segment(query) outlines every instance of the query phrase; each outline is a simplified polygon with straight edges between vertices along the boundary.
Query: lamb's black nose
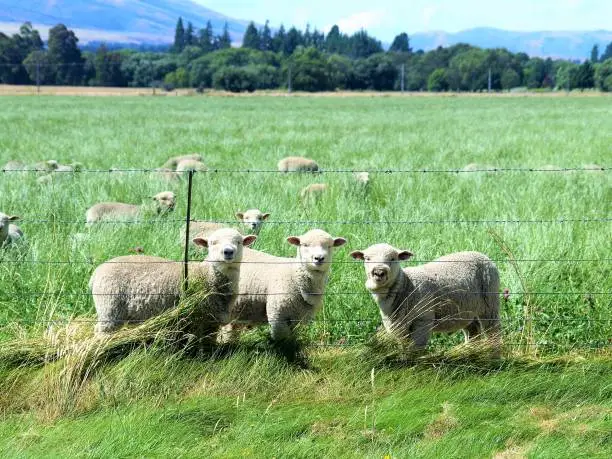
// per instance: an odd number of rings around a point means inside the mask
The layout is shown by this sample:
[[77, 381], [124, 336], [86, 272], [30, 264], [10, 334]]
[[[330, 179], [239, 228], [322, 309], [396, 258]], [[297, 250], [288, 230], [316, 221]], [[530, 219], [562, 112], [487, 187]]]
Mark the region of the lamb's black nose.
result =
[[227, 247], [223, 249], [223, 254], [226, 259], [231, 258], [233, 257], [234, 253], [234, 249]]
[[314, 261], [317, 263], [323, 263], [325, 259], [325, 256], [314, 256]]

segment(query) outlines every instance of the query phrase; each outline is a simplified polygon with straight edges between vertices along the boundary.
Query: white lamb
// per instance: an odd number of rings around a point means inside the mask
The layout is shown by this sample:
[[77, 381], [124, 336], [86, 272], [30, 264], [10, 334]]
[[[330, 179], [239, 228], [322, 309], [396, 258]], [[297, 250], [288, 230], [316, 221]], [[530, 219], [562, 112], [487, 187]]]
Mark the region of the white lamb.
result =
[[495, 345], [499, 347], [500, 332], [499, 275], [496, 265], [487, 257], [479, 252], [462, 252], [450, 254], [420, 266], [401, 268], [400, 261], [408, 260], [413, 254], [409, 251], [397, 249], [387, 244], [376, 244], [363, 251], [355, 251], [351, 253], [352, 258], [364, 261], [367, 280], [366, 285], [379, 307], [385, 329], [401, 339], [410, 339], [417, 350], [425, 348], [432, 332], [451, 332], [462, 330], [467, 340], [487, 334]]
[[19, 216], [10, 216], [1, 212], [0, 213], [0, 247], [12, 243], [16, 242], [23, 237], [23, 233], [19, 227], [11, 223], [12, 222], [19, 220]]
[[321, 307], [331, 265], [333, 248], [343, 246], [347, 241], [340, 237], [333, 237], [319, 229], [313, 229], [301, 236], [292, 236], [287, 238], [288, 242], [297, 247], [297, 258], [276, 257], [263, 252], [249, 249], [244, 250], [239, 287], [238, 299], [231, 309], [231, 323], [224, 327], [222, 339], [228, 342], [236, 331], [234, 325], [245, 326], [270, 323], [272, 338], [278, 341], [291, 341], [295, 338], [294, 330], [298, 325], [310, 322]]
[[[263, 224], [269, 217], [271, 213], [264, 213], [258, 209], [249, 209], [243, 212], [238, 212], [234, 215], [242, 224], [246, 229], [255, 234], [259, 233]], [[228, 226], [225, 224], [208, 221], [197, 221], [197, 220], [190, 223], [190, 235], [197, 235], [199, 238], [207, 235], [219, 228]], [[181, 242], [185, 239], [184, 228], [181, 233]]]
[[203, 162], [191, 159], [184, 159], [179, 161], [176, 167], [176, 173], [179, 174], [191, 171], [197, 172], [198, 171], [207, 171], [208, 169]]
[[164, 164], [161, 168], [163, 169], [176, 170], [177, 166], [180, 161], [187, 160], [193, 160], [201, 162], [203, 161], [202, 155], [198, 154], [188, 154], [186, 155], [182, 155], [169, 158]]
[[[138, 218], [142, 213], [149, 210], [149, 206], [145, 205], [139, 205], [114, 202], [103, 202], [94, 205], [86, 211], [86, 218], [87, 224], [91, 224], [101, 220]], [[152, 197], [155, 202], [155, 207], [154, 211], [158, 214], [162, 214], [174, 210], [176, 203], [176, 197], [174, 193], [170, 191], [165, 191], [159, 193]]]
[[278, 163], [278, 170], [282, 172], [295, 172], [299, 171], [304, 172], [315, 172], [319, 170], [317, 162], [311, 159], [298, 156], [292, 156], [281, 159]]
[[[157, 257], [138, 255], [130, 255], [112, 259], [96, 268], [89, 282], [97, 314], [97, 323], [94, 331], [99, 334], [113, 332], [126, 323], [143, 321], [177, 305], [181, 296], [184, 264]], [[200, 325], [194, 323], [194, 329], [207, 330], [215, 330], [221, 325], [229, 322], [230, 308], [236, 298], [243, 248], [254, 242], [257, 236], [253, 235], [244, 236], [229, 227], [214, 232], [207, 238], [197, 238], [193, 241], [198, 245], [208, 247], [209, 253], [203, 262], [189, 262], [189, 285], [201, 283], [208, 286], [211, 290], [212, 294], [205, 297], [198, 306], [194, 316], [206, 322]]]

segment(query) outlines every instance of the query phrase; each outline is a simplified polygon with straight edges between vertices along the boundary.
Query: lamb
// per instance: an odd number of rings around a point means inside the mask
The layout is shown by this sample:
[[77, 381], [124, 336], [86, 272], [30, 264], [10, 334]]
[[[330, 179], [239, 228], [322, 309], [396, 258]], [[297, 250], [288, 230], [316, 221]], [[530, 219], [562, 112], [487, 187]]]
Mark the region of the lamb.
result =
[[220, 338], [225, 341], [231, 340], [234, 336], [237, 327], [270, 323], [272, 338], [276, 341], [291, 341], [295, 340], [294, 331], [298, 324], [310, 322], [321, 307], [332, 260], [332, 248], [344, 245], [346, 240], [340, 237], [333, 237], [319, 229], [313, 229], [301, 236], [289, 236], [286, 241], [298, 248], [296, 258], [277, 257], [257, 250], [245, 249], [239, 283], [238, 298], [230, 311], [231, 323], [223, 327]]
[[[183, 280], [183, 265], [163, 258], [141, 255], [129, 255], [115, 258], [98, 266], [92, 275], [89, 284], [93, 298], [97, 315], [95, 333], [99, 335], [113, 332], [126, 323], [143, 321], [177, 306], [180, 298]], [[197, 305], [192, 316], [203, 323], [194, 323], [190, 329], [205, 332], [215, 331], [221, 325], [229, 322], [230, 309], [236, 298], [243, 248], [253, 243], [258, 236], [252, 235], [244, 236], [229, 227], [214, 232], [207, 238], [197, 238], [193, 241], [198, 245], [208, 247], [209, 253], [204, 261], [189, 263], [189, 285], [198, 285], [202, 283], [210, 287], [212, 294], [207, 296]], [[200, 333], [196, 333], [200, 337], [204, 336]]]
[[[249, 209], [243, 212], [237, 212], [235, 215], [242, 224], [244, 226], [251, 232], [255, 234], [258, 234], [265, 220], [269, 219], [270, 213], [264, 213], [258, 209]], [[206, 221], [197, 221], [190, 222], [190, 234], [195, 234], [199, 237], [203, 237], [224, 226], [222, 223]], [[181, 235], [181, 240], [185, 239], [184, 228]]]
[[278, 170], [282, 172], [317, 172], [319, 169], [317, 162], [311, 159], [306, 158], [298, 156], [292, 156], [281, 159], [278, 163]]
[[191, 171], [206, 171], [208, 170], [206, 166], [203, 162], [191, 159], [184, 159], [179, 161], [176, 167], [176, 171], [178, 174]]
[[364, 261], [367, 280], [366, 285], [379, 307], [385, 330], [401, 339], [410, 339], [417, 351], [425, 348], [432, 332], [451, 332], [463, 330], [466, 342], [470, 339], [482, 336], [483, 330], [498, 349], [500, 340], [499, 274], [496, 266], [488, 257], [478, 252], [459, 252], [444, 256], [434, 261], [420, 266], [401, 268], [399, 263], [410, 258], [413, 254], [406, 250], [399, 250], [387, 244], [376, 244], [363, 251], [355, 251], [350, 254], [352, 258]]
[[[147, 205], [139, 205], [114, 202], [103, 202], [94, 205], [86, 211], [86, 220], [88, 225], [98, 221], [116, 218], [137, 218], [141, 213], [147, 209]], [[155, 210], [158, 214], [162, 214], [174, 210], [176, 202], [176, 198], [174, 193], [170, 191], [165, 191], [159, 193], [152, 197], [155, 202]]]
[[16, 225], [12, 224], [11, 222], [19, 220], [19, 216], [10, 216], [1, 212], [0, 213], [0, 247], [16, 242], [23, 237], [23, 233], [20, 228]]
[[369, 172], [354, 172], [353, 176], [356, 182], [360, 185], [364, 186], [364, 187], [368, 185], [370, 181]]
[[186, 160], [203, 161], [202, 155], [198, 154], [190, 154], [186, 155], [183, 155], [172, 157], [167, 160], [161, 168], [164, 169], [175, 170], [179, 162]]
[[3, 166], [2, 170], [5, 171], [15, 171], [24, 170], [26, 169], [26, 165], [21, 161], [17, 160], [10, 160]]
[[304, 201], [309, 200], [315, 200], [321, 197], [329, 188], [328, 184], [322, 183], [313, 183], [303, 188], [300, 192], [300, 198]]

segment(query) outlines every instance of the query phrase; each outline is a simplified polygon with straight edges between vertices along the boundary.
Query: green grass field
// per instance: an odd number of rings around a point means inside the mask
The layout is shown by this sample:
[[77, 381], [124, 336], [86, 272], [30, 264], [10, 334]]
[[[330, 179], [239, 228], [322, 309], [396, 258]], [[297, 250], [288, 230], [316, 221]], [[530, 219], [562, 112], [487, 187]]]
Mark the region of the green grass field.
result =
[[[150, 97], [3, 97], [0, 115], [0, 165], [15, 158], [30, 164], [43, 159], [81, 162], [90, 170], [158, 168], [171, 155], [201, 152], [212, 172], [194, 175], [193, 218], [231, 221], [236, 211], [256, 207], [273, 214], [254, 247], [287, 257], [295, 253], [284, 238], [317, 226], [349, 242], [336, 253], [323, 310], [306, 332], [311, 370], [294, 368], [266, 349], [265, 330], [251, 333], [235, 354], [208, 360], [183, 357], [159, 349], [137, 350], [127, 358], [97, 367], [91, 374], [66, 377], [69, 362], [61, 361], [40, 368], [0, 363], [0, 454], [8, 456], [192, 456], [213, 452], [220, 456], [475, 457], [609, 457], [612, 453], [611, 357], [612, 320], [610, 260], [612, 183], [609, 171], [413, 172], [419, 170], [462, 169], [470, 163], [483, 168], [580, 168], [587, 165], [611, 166], [612, 99], [608, 97]], [[0, 252], [0, 344], [42, 336], [50, 324], [95, 318], [86, 282], [96, 265], [140, 245], [147, 254], [181, 260], [180, 230], [186, 211], [186, 182], [166, 183], [150, 171], [121, 173], [95, 172], [54, 176], [53, 184], [39, 185], [35, 173], [0, 172], [0, 211], [21, 216], [26, 242]], [[415, 252], [414, 265], [459, 250], [479, 250], [495, 260], [510, 298], [501, 302], [506, 357], [500, 362], [441, 359], [405, 368], [389, 367], [370, 355], [366, 344], [380, 322], [378, 310], [365, 289], [363, 267], [350, 261], [348, 252], [383, 241]], [[89, 229], [84, 224], [85, 209], [98, 201], [112, 200], [139, 203], [165, 188], [178, 193], [178, 209], [166, 218], [149, 218], [137, 224], [105, 224]], [[350, 173], [330, 172], [314, 176], [226, 170], [274, 170], [279, 159], [289, 154], [315, 158], [324, 169], [408, 170], [412, 172], [374, 173], [369, 190], [358, 187]], [[331, 190], [317, 202], [304, 204], [297, 198], [301, 188], [313, 182], [328, 182]], [[452, 351], [462, 335], [434, 338], [431, 352]]]

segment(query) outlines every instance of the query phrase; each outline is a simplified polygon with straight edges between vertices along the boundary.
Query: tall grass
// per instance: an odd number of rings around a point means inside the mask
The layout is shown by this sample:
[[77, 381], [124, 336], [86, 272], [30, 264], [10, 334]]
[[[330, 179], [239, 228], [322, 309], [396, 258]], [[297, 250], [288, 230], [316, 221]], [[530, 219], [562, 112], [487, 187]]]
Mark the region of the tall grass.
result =
[[[139, 98], [3, 97], [0, 115], [0, 164], [12, 159], [79, 161], [91, 169], [158, 167], [171, 155], [200, 151], [213, 171], [194, 176], [193, 218], [232, 221], [234, 212], [254, 207], [273, 213], [255, 248], [290, 257], [294, 253], [285, 236], [304, 232], [321, 220], [323, 229], [350, 242], [336, 254], [324, 307], [313, 324], [303, 329], [308, 368], [289, 364], [267, 343], [265, 329], [245, 334], [237, 347], [194, 356], [175, 344], [178, 309], [105, 339], [93, 339], [93, 306], [86, 283], [97, 264], [141, 246], [147, 254], [181, 260], [182, 246], [179, 237], [186, 211], [186, 182], [166, 183], [151, 172], [57, 174], [50, 185], [38, 185], [35, 173], [0, 173], [0, 211], [21, 216], [26, 242], [0, 251], [0, 456], [194, 456], [203, 454], [225, 456], [453, 457], [498, 456], [610, 457], [611, 403], [609, 380], [611, 322], [610, 221], [556, 221], [560, 219], [610, 218], [612, 191], [609, 172], [373, 173], [370, 189], [359, 188], [350, 174], [280, 175], [273, 173], [226, 173], [222, 169], [272, 169], [283, 155], [303, 155], [315, 158], [324, 169], [460, 169], [471, 163], [499, 167], [578, 167], [590, 163], [609, 167], [612, 115], [608, 98], [408, 98], [278, 98]], [[428, 353], [413, 356], [376, 329], [381, 319], [364, 286], [363, 267], [349, 260], [348, 252], [382, 241], [413, 251], [417, 260], [428, 260], [458, 250], [480, 250], [498, 262], [503, 287], [502, 314], [505, 349], [502, 359], [491, 359], [487, 347], [460, 344], [461, 336], [435, 337]], [[85, 210], [96, 201], [112, 200], [139, 203], [165, 188], [176, 192], [180, 201], [175, 213], [164, 217], [149, 216], [139, 223], [84, 225]], [[316, 202], [304, 204], [297, 197], [302, 186], [325, 181], [331, 190]], [[546, 220], [541, 223], [516, 223], [512, 220]]]
[[[349, 262], [348, 251], [384, 241], [415, 252], [415, 260], [428, 260], [458, 250], [479, 250], [498, 261], [503, 286], [510, 294], [503, 304], [505, 342], [519, 345], [529, 333], [529, 346], [589, 346], [606, 344], [611, 329], [609, 241], [612, 234], [610, 222], [459, 223], [474, 220], [547, 220], [610, 217], [612, 190], [609, 171], [591, 172], [405, 173], [373, 175], [370, 190], [359, 189], [350, 174], [282, 175], [271, 173], [226, 173], [218, 171], [194, 176], [194, 218], [232, 221], [234, 212], [255, 206], [273, 214], [255, 247], [282, 255], [293, 255], [293, 248], [284, 242], [287, 235], [303, 232], [315, 225], [301, 221], [355, 222], [320, 224], [330, 233], [348, 238], [349, 246], [338, 251], [322, 313], [310, 329], [313, 340], [326, 343], [364, 341], [378, 325], [378, 311], [363, 286], [363, 267]], [[500, 167], [579, 167], [588, 163], [609, 166], [610, 148], [606, 135], [611, 126], [608, 98], [213, 98], [105, 98], [4, 97], [0, 128], [0, 163], [16, 158], [31, 163], [41, 159], [78, 160], [90, 169], [149, 168], [161, 165], [170, 154], [200, 151], [211, 169], [274, 169], [278, 159], [291, 153], [316, 158], [323, 168], [428, 169], [461, 168], [470, 163]], [[183, 256], [179, 235], [185, 213], [186, 182], [166, 183], [150, 172], [58, 174], [51, 185], [37, 185], [35, 173], [0, 173], [0, 210], [22, 216], [27, 243], [2, 252], [0, 267], [0, 321], [6, 336], [15, 320], [28, 325], [93, 313], [86, 282], [96, 265], [140, 245], [147, 253], [179, 260]], [[103, 224], [90, 229], [83, 224], [85, 210], [96, 201], [117, 200], [138, 203], [164, 188], [178, 193], [178, 210], [165, 218], [148, 217], [141, 224]], [[317, 181], [329, 182], [330, 192], [315, 203], [305, 205], [297, 199], [300, 188]], [[442, 221], [429, 224], [383, 223], [397, 221]], [[580, 292], [572, 295], [541, 295], [537, 293]], [[31, 263], [63, 261], [70, 264]]]

